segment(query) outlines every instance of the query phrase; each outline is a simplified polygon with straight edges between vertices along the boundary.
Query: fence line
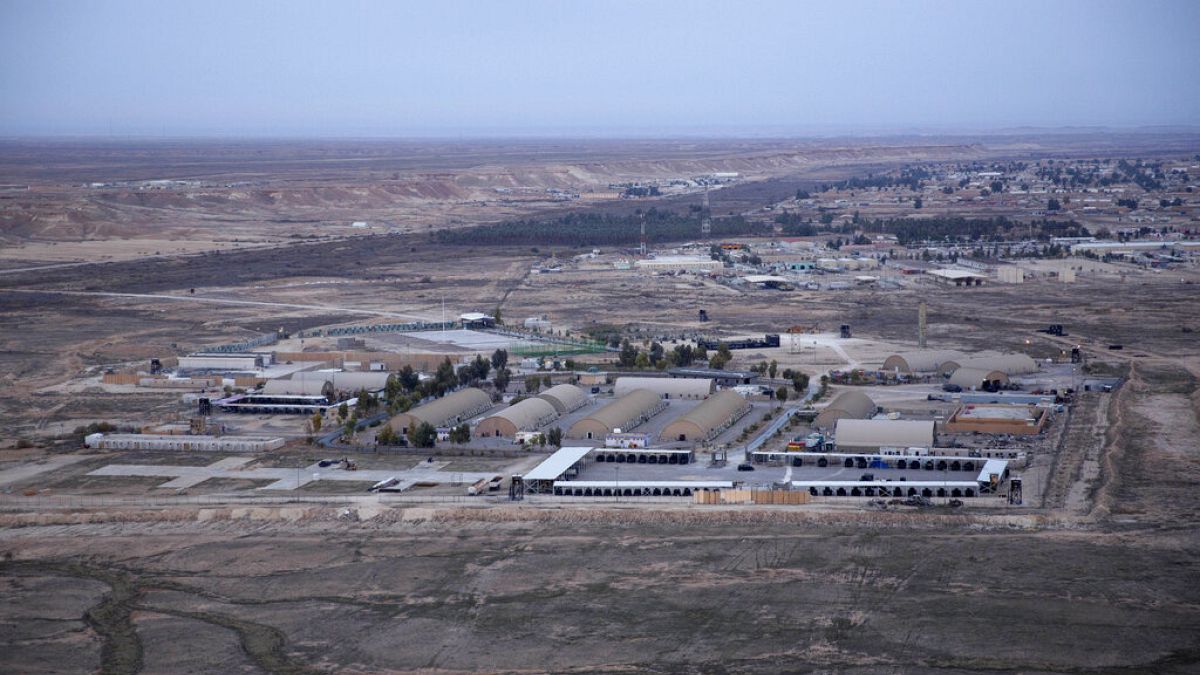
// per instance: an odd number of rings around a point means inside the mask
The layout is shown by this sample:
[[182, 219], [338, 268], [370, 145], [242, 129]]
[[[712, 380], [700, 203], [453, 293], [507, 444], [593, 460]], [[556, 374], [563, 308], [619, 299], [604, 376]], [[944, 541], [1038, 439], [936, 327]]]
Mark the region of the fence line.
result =
[[[398, 506], [424, 504], [449, 505], [496, 505], [508, 503], [520, 504], [499, 496], [374, 494], [366, 495], [283, 495], [279, 496], [191, 495], [125, 496], [83, 495], [23, 496], [22, 495], [0, 495], [0, 510], [24, 510], [33, 508], [88, 509], [112, 507], [165, 507], [188, 506], [236, 507], [270, 506], [300, 504], [332, 505], [377, 504]], [[636, 503], [683, 504], [692, 502], [692, 498], [655, 496], [615, 496], [603, 497], [543, 496], [527, 495], [521, 500], [532, 505], [553, 504], [593, 504]]]

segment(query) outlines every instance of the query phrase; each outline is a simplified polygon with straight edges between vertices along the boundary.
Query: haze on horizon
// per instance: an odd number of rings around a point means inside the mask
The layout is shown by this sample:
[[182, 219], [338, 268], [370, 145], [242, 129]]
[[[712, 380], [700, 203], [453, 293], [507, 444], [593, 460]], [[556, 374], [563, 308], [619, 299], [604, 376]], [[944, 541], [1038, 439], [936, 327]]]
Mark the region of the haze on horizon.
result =
[[1189, 0], [1014, 2], [654, 2], [357, 2], [115, 1], [0, 0], [0, 136], [118, 135], [133, 136], [346, 136], [778, 134], [980, 130], [1022, 127], [1195, 125], [1200, 117], [1200, 4]]

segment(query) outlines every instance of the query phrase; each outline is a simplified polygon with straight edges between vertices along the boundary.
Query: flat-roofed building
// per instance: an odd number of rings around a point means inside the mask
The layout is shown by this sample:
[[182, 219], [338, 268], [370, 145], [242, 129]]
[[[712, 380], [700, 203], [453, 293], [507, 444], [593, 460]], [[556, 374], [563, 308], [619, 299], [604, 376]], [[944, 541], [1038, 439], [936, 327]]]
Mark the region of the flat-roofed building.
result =
[[843, 418], [836, 422], [835, 441], [839, 452], [847, 450], [876, 450], [883, 447], [929, 448], [933, 446], [936, 438], [934, 421], [892, 420], [863, 420]]
[[982, 286], [987, 279], [985, 275], [965, 270], [953, 269], [937, 269], [928, 272], [927, 274], [936, 281], [943, 284], [958, 287], [973, 287]]
[[620, 397], [639, 389], [644, 389], [654, 392], [663, 398], [672, 399], [705, 399], [715, 391], [715, 380], [704, 378], [668, 378], [646, 377], [619, 377], [615, 382], [614, 395]]

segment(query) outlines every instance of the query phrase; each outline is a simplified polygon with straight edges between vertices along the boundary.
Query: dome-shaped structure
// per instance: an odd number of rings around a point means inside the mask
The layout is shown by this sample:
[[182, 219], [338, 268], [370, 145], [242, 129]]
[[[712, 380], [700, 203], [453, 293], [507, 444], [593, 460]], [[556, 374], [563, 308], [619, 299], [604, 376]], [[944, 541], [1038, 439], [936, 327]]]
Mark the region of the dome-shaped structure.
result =
[[602, 439], [615, 429], [627, 430], [633, 428], [654, 416], [667, 407], [667, 403], [656, 393], [642, 388], [631, 392], [581, 419], [571, 426], [565, 436], [572, 438]]
[[924, 373], [945, 373], [957, 368], [967, 358], [963, 353], [953, 350], [920, 350], [916, 351], [904, 352], [891, 355], [883, 363], [882, 370], [905, 374]]
[[586, 391], [580, 387], [570, 384], [561, 384], [550, 388], [543, 392], [537, 397], [550, 403], [560, 415], [568, 413], [581, 407], [587, 403], [588, 395]]
[[812, 426], [821, 429], [832, 429], [836, 424], [837, 420], [845, 418], [850, 419], [870, 419], [876, 410], [876, 405], [870, 397], [860, 391], [852, 390], [843, 392], [833, 399], [816, 417]]
[[498, 437], [515, 436], [518, 431], [532, 431], [549, 423], [558, 417], [558, 412], [550, 402], [541, 398], [527, 398], [482, 420], [475, 430], [475, 435], [483, 437], [494, 436]]
[[470, 388], [455, 392], [444, 397], [395, 416], [388, 422], [396, 432], [405, 433], [415, 426], [425, 422], [435, 427], [446, 427], [460, 424], [465, 421], [488, 410], [492, 405], [491, 397], [480, 389]]
[[699, 405], [670, 423], [662, 432], [661, 437], [664, 441], [691, 442], [699, 442], [709, 440], [733, 424], [750, 411], [750, 405], [740, 394], [731, 390], [725, 390], [710, 397]]

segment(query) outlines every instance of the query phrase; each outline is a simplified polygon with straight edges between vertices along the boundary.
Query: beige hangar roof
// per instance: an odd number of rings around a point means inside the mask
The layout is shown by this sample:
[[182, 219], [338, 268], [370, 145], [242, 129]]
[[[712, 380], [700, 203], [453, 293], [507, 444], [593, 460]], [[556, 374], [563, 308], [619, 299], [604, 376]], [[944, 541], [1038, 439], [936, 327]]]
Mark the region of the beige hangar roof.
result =
[[561, 384], [550, 388], [543, 392], [537, 397], [550, 403], [560, 415], [577, 409], [585, 404], [589, 398], [586, 391], [580, 387], [570, 384]]
[[891, 355], [883, 363], [882, 370], [889, 371], [898, 370], [903, 373], [942, 372], [956, 368], [966, 359], [966, 354], [953, 350], [919, 350], [917, 351], [903, 352]]
[[935, 422], [929, 421], [893, 420], [860, 420], [844, 418], [836, 421], [836, 443], [839, 450], [843, 448], [877, 448], [885, 446], [930, 448], [934, 442]]
[[662, 439], [669, 441], [679, 440], [682, 435], [684, 441], [700, 441], [709, 439], [714, 433], [725, 429], [744, 414], [749, 407], [749, 403], [737, 392], [730, 390], [724, 390], [710, 397], [666, 426], [661, 435]]
[[618, 377], [614, 387], [614, 395], [619, 397], [639, 389], [649, 390], [665, 398], [683, 398], [696, 399], [705, 398], [712, 394], [715, 388], [715, 380], [707, 378], [667, 378], [645, 377]]
[[984, 381], [996, 381], [1004, 383], [1008, 382], [1009, 378], [1007, 374], [1000, 370], [969, 367], [964, 366], [954, 371], [949, 379], [949, 383], [959, 386], [966, 390], [978, 388]]
[[959, 363], [964, 368], [968, 367], [981, 369], [998, 370], [1010, 375], [1019, 375], [1037, 372], [1039, 368], [1037, 362], [1025, 354], [1014, 353], [995, 356], [971, 358]]
[[393, 417], [389, 424], [398, 431], [409, 428], [415, 423], [427, 422], [435, 427], [458, 424], [489, 409], [492, 405], [491, 397], [480, 389], [468, 388], [453, 393]]
[[625, 430], [634, 427], [660, 411], [666, 404], [658, 393], [643, 389], [638, 389], [628, 393], [573, 424], [566, 435], [573, 438], [585, 438], [590, 432], [593, 438], [597, 438], [618, 428]]
[[513, 436], [519, 431], [532, 431], [556, 419], [560, 415], [551, 403], [541, 398], [527, 398], [482, 420], [476, 429], [476, 436]]
[[844, 418], [857, 419], [868, 419], [875, 413], [876, 405], [872, 399], [860, 391], [844, 391], [836, 397], [818, 414], [813, 423], [814, 427], [826, 429], [833, 427], [837, 420]]

